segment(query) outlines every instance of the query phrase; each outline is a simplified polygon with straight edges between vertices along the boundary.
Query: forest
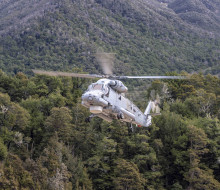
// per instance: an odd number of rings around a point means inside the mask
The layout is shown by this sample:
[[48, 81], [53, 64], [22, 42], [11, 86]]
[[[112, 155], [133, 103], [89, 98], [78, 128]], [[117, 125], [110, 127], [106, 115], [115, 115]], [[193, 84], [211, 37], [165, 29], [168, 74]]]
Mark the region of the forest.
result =
[[[153, 123], [149, 128], [135, 127], [133, 132], [129, 126], [115, 119], [111, 124], [96, 117], [88, 124], [84, 119], [90, 115], [87, 109], [81, 106], [81, 95], [83, 91], [90, 82], [84, 79], [61, 77], [53, 77], [38, 75], [30, 77], [20, 72], [13, 76], [0, 71], [0, 189], [5, 190], [59, 190], [63, 189], [90, 190], [95, 189], [142, 190], [179, 190], [183, 189], [196, 190], [220, 190], [220, 79], [212, 75], [194, 74], [190, 75], [188, 80], [154, 80], [149, 89], [144, 92], [146, 101], [153, 96], [160, 96], [161, 115], [154, 117]], [[135, 103], [143, 110], [145, 105], [137, 99]]]
[[[0, 2], [0, 140], [0, 190], [111, 190], [220, 190], [220, 75], [219, 0], [190, 0], [184, 1], [174, 0], [39, 0], [9, 0]], [[81, 95], [87, 87], [94, 80], [63, 77], [52, 77], [41, 75], [34, 75], [31, 69], [38, 69], [100, 74], [102, 72], [95, 55], [100, 48], [107, 52], [115, 54], [114, 66], [114, 74], [121, 75], [160, 75], [181, 73], [188, 76], [188, 80], [140, 80], [123, 81], [128, 87], [130, 91], [126, 94], [143, 112], [149, 100], [160, 99], [161, 115], [155, 116], [150, 128], [136, 127], [132, 130], [130, 126], [117, 120], [109, 123], [99, 118], [93, 118], [89, 124], [84, 120], [90, 115], [89, 111], [81, 105]]]

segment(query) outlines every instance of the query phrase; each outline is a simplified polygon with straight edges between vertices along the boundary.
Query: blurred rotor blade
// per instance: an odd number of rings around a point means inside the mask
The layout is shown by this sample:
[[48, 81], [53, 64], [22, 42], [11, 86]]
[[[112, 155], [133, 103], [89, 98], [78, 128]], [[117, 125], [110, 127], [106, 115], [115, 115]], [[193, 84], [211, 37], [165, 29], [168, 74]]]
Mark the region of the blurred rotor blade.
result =
[[52, 71], [36, 70], [31, 70], [36, 74], [38, 74], [52, 76], [61, 76], [70, 77], [85, 78], [102, 78], [105, 76], [93, 74], [82, 74], [76, 73], [62, 72]]
[[182, 76], [116, 76], [116, 78], [121, 79], [185, 79], [188, 77]]
[[113, 53], [97, 52], [96, 54], [96, 58], [101, 67], [104, 74], [107, 75], [111, 75], [113, 74], [113, 70], [115, 55], [114, 53]]

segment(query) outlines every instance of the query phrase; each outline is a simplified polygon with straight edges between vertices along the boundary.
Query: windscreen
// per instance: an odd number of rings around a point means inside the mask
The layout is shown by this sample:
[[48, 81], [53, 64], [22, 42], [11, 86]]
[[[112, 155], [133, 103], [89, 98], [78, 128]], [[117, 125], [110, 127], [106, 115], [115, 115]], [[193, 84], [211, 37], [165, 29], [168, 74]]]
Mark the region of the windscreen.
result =
[[103, 90], [103, 84], [94, 84], [93, 86], [93, 90]]

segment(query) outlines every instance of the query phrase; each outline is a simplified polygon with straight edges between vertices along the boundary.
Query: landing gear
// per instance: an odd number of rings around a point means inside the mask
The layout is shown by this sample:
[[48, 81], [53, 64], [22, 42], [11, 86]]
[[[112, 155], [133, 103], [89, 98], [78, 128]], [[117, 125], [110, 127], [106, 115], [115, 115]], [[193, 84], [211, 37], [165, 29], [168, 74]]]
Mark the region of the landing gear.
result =
[[124, 117], [123, 113], [118, 113], [117, 115], [117, 119], [124, 119]]
[[87, 123], [91, 122], [91, 119], [97, 115], [91, 114], [93, 115], [91, 115], [85, 119], [86, 124]]
[[134, 132], [134, 128], [131, 122], [130, 124], [130, 128], [131, 132]]
[[131, 135], [134, 131], [135, 133], [136, 126], [135, 128], [136, 124], [132, 124], [132, 121], [131, 123], [127, 123], [128, 130]]

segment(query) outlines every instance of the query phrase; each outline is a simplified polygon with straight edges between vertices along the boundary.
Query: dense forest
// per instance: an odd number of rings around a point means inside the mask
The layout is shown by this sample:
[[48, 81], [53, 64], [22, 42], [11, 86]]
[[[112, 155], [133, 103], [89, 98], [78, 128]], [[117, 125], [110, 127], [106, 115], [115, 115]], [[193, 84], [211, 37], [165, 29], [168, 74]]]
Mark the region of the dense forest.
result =
[[[89, 81], [73, 78], [41, 76], [28, 77], [22, 73], [18, 73], [14, 76], [10, 76], [1, 71], [0, 76], [0, 189], [8, 190], [15, 189], [19, 190], [24, 189], [29, 190], [36, 189], [49, 190], [74, 189], [78, 190], [105, 189], [123, 189], [132, 190], [136, 189], [159, 190], [167, 189], [174, 190], [188, 189], [193, 190], [220, 190], [220, 79], [212, 75], [192, 74], [189, 80], [154, 81], [148, 91], [144, 92], [146, 100], [154, 94], [160, 97], [161, 115], [154, 117], [152, 126], [148, 128], [137, 127], [132, 131], [129, 126], [118, 121], [109, 123], [97, 118], [93, 119], [90, 123], [85, 123], [85, 118], [89, 116], [88, 110], [81, 106], [81, 95]], [[143, 110], [143, 102], [137, 102]]]
[[[219, 0], [50, 0], [5, 0], [0, 2], [0, 165], [0, 190], [107, 190], [113, 189], [123, 190], [220, 190], [220, 48], [220, 5]], [[94, 73], [98, 74], [103, 73], [96, 59], [96, 51], [101, 50], [115, 54], [114, 66], [114, 74], [121, 75], [163, 75], [167, 74], [176, 75], [181, 72], [188, 76], [187, 80], [139, 80], [122, 81], [128, 86], [129, 92], [125, 95], [132, 99], [143, 112], [149, 100], [158, 100], [162, 115], [155, 116], [151, 126], [147, 128], [131, 126], [118, 120], [109, 123], [99, 118], [93, 118], [91, 122], [85, 122], [86, 118], [90, 115], [89, 111], [81, 105], [81, 94], [93, 80], [63, 77], [52, 77], [41, 75], [34, 75], [32, 69]]]

